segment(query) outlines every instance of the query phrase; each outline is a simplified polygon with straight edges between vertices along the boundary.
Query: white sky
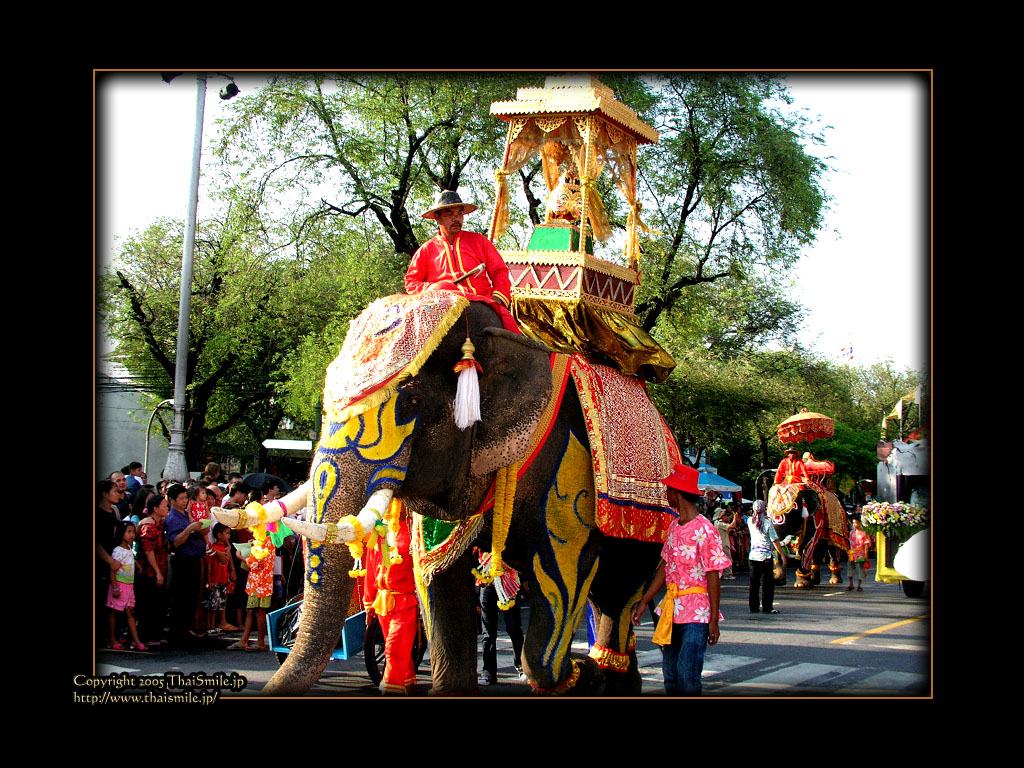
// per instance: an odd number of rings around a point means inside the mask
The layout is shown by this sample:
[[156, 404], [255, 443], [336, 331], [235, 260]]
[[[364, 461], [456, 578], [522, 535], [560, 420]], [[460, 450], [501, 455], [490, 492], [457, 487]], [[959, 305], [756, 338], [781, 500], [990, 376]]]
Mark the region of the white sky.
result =
[[[829, 359], [839, 361], [841, 348], [852, 342], [855, 365], [867, 365], [890, 357], [899, 368], [927, 369], [929, 357], [926, 341], [929, 255], [928, 248], [930, 108], [927, 79], [907, 75], [873, 74], [795, 74], [788, 81], [795, 108], [804, 108], [833, 129], [826, 131], [826, 147], [807, 149], [826, 158], [837, 170], [825, 177], [825, 187], [834, 199], [824, 230], [802, 260], [795, 294], [808, 311], [801, 341]], [[196, 76], [186, 73], [166, 85], [157, 73], [134, 73], [101, 78], [97, 90], [98, 272], [116, 248], [115, 237], [123, 237], [161, 217], [186, 217], [196, 100]], [[214, 132], [212, 120], [224, 112], [217, 93], [228, 81], [211, 75], [205, 105], [204, 156]], [[244, 94], [258, 89], [259, 76], [242, 74], [235, 79]], [[200, 192], [199, 215], [204, 216], [204, 200]]]

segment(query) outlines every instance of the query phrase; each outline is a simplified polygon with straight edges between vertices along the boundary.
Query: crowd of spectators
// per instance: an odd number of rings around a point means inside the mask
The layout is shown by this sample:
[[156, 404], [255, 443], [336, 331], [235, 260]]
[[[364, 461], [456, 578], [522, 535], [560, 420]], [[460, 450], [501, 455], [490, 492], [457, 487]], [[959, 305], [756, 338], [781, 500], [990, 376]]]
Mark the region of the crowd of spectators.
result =
[[[283, 491], [273, 479], [254, 489], [236, 472], [225, 476], [217, 463], [207, 464], [201, 477], [182, 483], [163, 481], [151, 485], [140, 463], [134, 462], [97, 482], [95, 611], [97, 648], [157, 651], [161, 646], [194, 647], [210, 646], [214, 638], [239, 636], [247, 620], [252, 626], [254, 612], [246, 607], [254, 601], [248, 594], [250, 565], [243, 554], [253, 536], [248, 529], [231, 529], [212, 518], [211, 508], [241, 508], [251, 501], [269, 502]], [[291, 537], [274, 553], [271, 600], [260, 600], [259, 618], [264, 619], [266, 609], [277, 609], [302, 589], [302, 571], [296, 535]], [[264, 641], [253, 647], [235, 642], [231, 647], [265, 651]]]

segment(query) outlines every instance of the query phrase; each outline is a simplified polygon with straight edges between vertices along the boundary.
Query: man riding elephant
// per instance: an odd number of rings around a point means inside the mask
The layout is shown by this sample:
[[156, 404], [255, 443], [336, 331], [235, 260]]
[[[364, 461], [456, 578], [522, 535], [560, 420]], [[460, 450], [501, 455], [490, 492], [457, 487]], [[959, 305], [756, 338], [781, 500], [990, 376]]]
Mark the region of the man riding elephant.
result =
[[511, 303], [511, 280], [509, 270], [499, 252], [485, 236], [472, 232], [463, 231], [464, 216], [477, 210], [477, 205], [463, 203], [456, 191], [444, 190], [436, 196], [432, 207], [422, 214], [423, 218], [436, 220], [438, 227], [438, 234], [418, 249], [412, 258], [405, 279], [406, 293], [415, 294], [434, 289], [440, 289], [458, 292], [470, 299], [485, 302], [497, 312], [506, 330], [519, 333], [518, 325], [509, 311]]

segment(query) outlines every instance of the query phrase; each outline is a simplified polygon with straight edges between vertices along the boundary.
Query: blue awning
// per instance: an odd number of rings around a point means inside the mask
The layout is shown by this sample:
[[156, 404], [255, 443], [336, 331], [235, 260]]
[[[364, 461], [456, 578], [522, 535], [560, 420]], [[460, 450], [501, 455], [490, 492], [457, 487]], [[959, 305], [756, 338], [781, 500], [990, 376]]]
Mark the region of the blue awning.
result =
[[710, 490], [721, 492], [737, 492], [742, 490], [741, 486], [720, 476], [713, 471], [714, 468], [706, 465], [701, 465], [699, 468], [698, 488], [703, 491]]

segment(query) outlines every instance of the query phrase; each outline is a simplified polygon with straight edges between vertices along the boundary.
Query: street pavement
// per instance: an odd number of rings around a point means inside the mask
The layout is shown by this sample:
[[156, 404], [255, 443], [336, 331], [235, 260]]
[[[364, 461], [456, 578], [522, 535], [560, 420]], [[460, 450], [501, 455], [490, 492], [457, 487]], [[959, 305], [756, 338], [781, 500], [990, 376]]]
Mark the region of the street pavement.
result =
[[[740, 572], [735, 580], [722, 581], [721, 642], [707, 650], [703, 675], [705, 697], [926, 697], [932, 694], [931, 678], [930, 597], [907, 598], [899, 585], [865, 582], [864, 592], [846, 592], [846, 586], [823, 584], [811, 590], [795, 590], [792, 585], [777, 587], [774, 597], [779, 614], [752, 614], [747, 607], [748, 577]], [[159, 675], [168, 672], [239, 673], [248, 683], [241, 693], [221, 693], [228, 696], [256, 696], [279, 666], [275, 654], [225, 650], [238, 634], [205, 640], [202, 648], [189, 651], [124, 652], [104, 651], [97, 652], [97, 674]], [[330, 662], [321, 679], [306, 697], [379, 696], [366, 672], [361, 653], [350, 660]], [[645, 697], [662, 696], [661, 650], [651, 642], [654, 627], [649, 614], [637, 629], [637, 653]], [[498, 684], [480, 688], [481, 697], [531, 697], [529, 686], [519, 681], [512, 663], [511, 645], [499, 620]], [[429, 694], [429, 653], [421, 665], [415, 695]], [[574, 651], [585, 655], [588, 649], [585, 625], [574, 634]], [[523, 625], [528, 625], [529, 599], [523, 603]]]

